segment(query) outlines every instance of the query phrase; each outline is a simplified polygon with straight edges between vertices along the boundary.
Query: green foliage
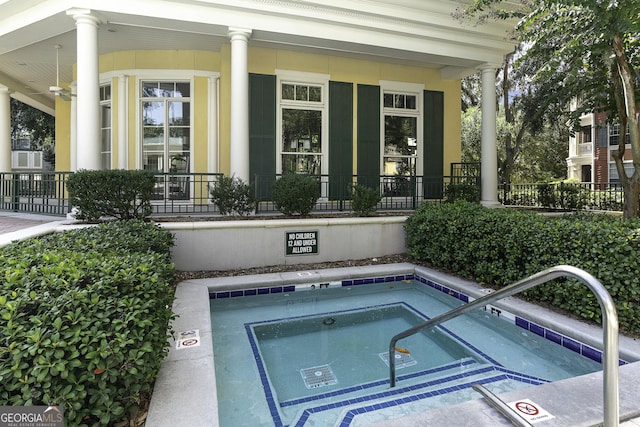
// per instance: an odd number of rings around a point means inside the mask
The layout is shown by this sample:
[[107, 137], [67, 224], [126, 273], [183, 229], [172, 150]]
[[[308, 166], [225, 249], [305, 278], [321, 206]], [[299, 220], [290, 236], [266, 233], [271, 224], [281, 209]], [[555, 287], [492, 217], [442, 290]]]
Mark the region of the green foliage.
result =
[[359, 216], [369, 216], [375, 212], [377, 205], [382, 199], [382, 197], [377, 189], [362, 185], [354, 185], [351, 190], [352, 202], [352, 210]]
[[[547, 268], [563, 264], [572, 265], [585, 270], [602, 282], [616, 303], [621, 328], [633, 334], [640, 334], [640, 284], [637, 279], [637, 261], [640, 257], [640, 219], [625, 220], [605, 215], [574, 214], [556, 218], [545, 217], [535, 213], [504, 209], [488, 209], [477, 204], [457, 202], [449, 204], [421, 206], [406, 222], [407, 251], [412, 257], [432, 265], [498, 288], [508, 285]], [[595, 298], [586, 286], [576, 286], [574, 280], [565, 279], [551, 282], [526, 291], [525, 297], [534, 301], [545, 302], [598, 323], [602, 312]]]
[[218, 206], [221, 214], [226, 215], [236, 214], [240, 216], [245, 216], [255, 210], [255, 201], [252, 186], [243, 182], [240, 178], [222, 176], [217, 182], [210, 187], [211, 201]]
[[447, 202], [453, 202], [457, 200], [466, 200], [464, 201], [479, 203], [481, 195], [480, 193], [480, 189], [478, 185], [462, 183], [450, 183], [446, 186], [445, 193], [445, 198]]
[[65, 425], [82, 426], [112, 425], [127, 418], [150, 392], [162, 360], [168, 351], [167, 328], [173, 316], [171, 309], [173, 298], [173, 266], [169, 261], [169, 250], [173, 243], [173, 235], [152, 224], [132, 221], [127, 223], [113, 222], [99, 226], [11, 244], [0, 251], [0, 266], [2, 273], [0, 299], [0, 405], [45, 405], [52, 403], [64, 406]]
[[286, 215], [292, 215], [296, 214], [304, 216], [312, 211], [320, 195], [319, 183], [314, 178], [305, 175], [289, 173], [284, 175], [274, 183], [272, 197], [276, 209]]
[[45, 148], [47, 146], [51, 147], [55, 136], [55, 117], [39, 110], [13, 98], [10, 99], [11, 122], [11, 137], [20, 137], [27, 134], [31, 140], [31, 149], [38, 150]]
[[548, 183], [541, 183], [537, 185], [538, 195], [538, 200], [540, 204], [544, 207], [549, 208], [555, 208], [557, 204], [556, 195], [552, 184]]
[[155, 176], [152, 171], [138, 170], [83, 170], [70, 175], [66, 183], [71, 205], [77, 208], [76, 219], [87, 222], [95, 222], [104, 217], [111, 217], [124, 220], [135, 219], [144, 219], [152, 213], [151, 200], [152, 193], [156, 183]]
[[542, 183], [537, 185], [539, 203], [544, 207], [552, 209], [557, 208], [576, 211], [585, 209], [589, 199], [589, 189], [582, 187], [579, 183], [563, 182], [558, 183]]

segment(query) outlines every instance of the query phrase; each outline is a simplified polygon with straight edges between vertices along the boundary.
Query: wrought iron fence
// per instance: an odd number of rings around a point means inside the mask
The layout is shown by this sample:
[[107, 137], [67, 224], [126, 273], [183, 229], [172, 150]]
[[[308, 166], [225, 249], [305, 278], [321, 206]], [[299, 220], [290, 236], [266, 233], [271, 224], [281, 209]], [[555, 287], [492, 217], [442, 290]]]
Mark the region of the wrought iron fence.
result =
[[572, 183], [561, 182], [557, 183], [517, 184], [503, 185], [499, 186], [498, 196], [502, 205], [507, 205], [567, 210], [598, 210], [617, 211], [622, 210], [624, 199], [624, 193], [621, 185], [616, 183]]
[[[378, 189], [383, 197], [376, 209], [380, 210], [412, 210], [425, 202], [441, 202], [454, 193], [458, 194], [460, 188], [471, 188], [479, 194], [479, 178], [475, 176], [447, 176], [443, 177], [415, 176], [337, 176], [322, 175], [314, 177], [318, 180], [321, 196], [316, 205], [316, 211], [351, 211], [351, 187], [358, 184]], [[0, 210], [19, 212], [64, 216], [71, 211], [66, 185], [66, 181], [71, 172], [21, 172], [21, 173], [0, 173], [0, 187], [1, 193]], [[219, 208], [211, 202], [210, 189], [223, 174], [177, 173], [156, 174], [156, 184], [152, 198], [153, 215], [180, 215], [219, 214]], [[252, 179], [257, 203], [256, 213], [277, 212], [271, 197], [271, 186], [280, 175], [263, 176], [258, 174]]]
[[70, 208], [66, 194], [66, 179], [70, 173], [66, 172], [15, 172], [0, 174], [0, 188], [1, 192], [0, 209], [8, 211], [34, 213], [50, 215], [66, 215]]
[[[322, 175], [316, 176], [321, 195], [316, 205], [316, 211], [351, 211], [351, 188], [355, 185], [364, 185], [378, 189], [382, 198], [376, 209], [384, 211], [413, 210], [425, 202], [438, 203], [443, 201], [462, 198], [480, 201], [480, 179], [474, 168], [465, 165], [451, 169], [454, 175], [441, 177], [419, 176], [338, 176]], [[548, 183], [499, 185], [499, 201], [504, 205], [570, 210], [622, 210], [625, 195], [620, 184], [612, 183], [562, 183]], [[15, 172], [0, 174], [0, 210], [51, 215], [65, 216], [71, 209], [66, 188], [66, 181], [71, 172]], [[210, 189], [223, 174], [177, 173], [156, 174], [157, 181], [152, 198], [153, 215], [180, 215], [219, 214], [219, 209], [211, 200]], [[252, 180], [257, 203], [256, 213], [268, 213], [277, 211], [270, 194], [273, 184], [281, 175], [255, 175]]]
[[[432, 177], [426, 176], [385, 175], [381, 176], [344, 176], [314, 175], [313, 178], [317, 180], [321, 196], [316, 205], [315, 211], [351, 211], [351, 190], [355, 184], [377, 189], [382, 197], [376, 208], [381, 211], [404, 210], [414, 210], [421, 204], [427, 202], [441, 202], [454, 192], [458, 195], [460, 186], [474, 189], [479, 201], [479, 178], [474, 176], [436, 176]], [[255, 175], [253, 182], [257, 204], [256, 212], [272, 212], [277, 211], [272, 199], [271, 189], [275, 181], [283, 175]]]

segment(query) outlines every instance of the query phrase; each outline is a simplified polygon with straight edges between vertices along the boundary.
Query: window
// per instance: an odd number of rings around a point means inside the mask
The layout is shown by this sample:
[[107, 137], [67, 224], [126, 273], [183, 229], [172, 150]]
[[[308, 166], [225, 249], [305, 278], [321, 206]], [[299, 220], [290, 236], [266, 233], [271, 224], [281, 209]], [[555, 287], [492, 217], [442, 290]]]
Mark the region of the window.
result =
[[326, 89], [328, 78], [304, 73], [297, 73], [291, 76], [280, 76], [279, 85], [279, 102], [278, 121], [281, 138], [278, 149], [278, 169], [280, 173], [298, 173], [312, 175], [319, 175], [326, 174], [328, 167], [325, 160], [327, 155], [327, 115]]
[[617, 145], [619, 144], [620, 134], [620, 126], [619, 124], [609, 125], [609, 144], [612, 145]]
[[[144, 169], [164, 173], [180, 174], [189, 172], [191, 147], [190, 140], [191, 121], [190, 96], [190, 83], [173, 81], [142, 81], [141, 86], [142, 144], [142, 165]], [[183, 199], [189, 197], [188, 177], [170, 177], [171, 182], [164, 186], [164, 197]]]
[[584, 143], [591, 143], [592, 141], [592, 137], [591, 126], [582, 126], [580, 132], [580, 136], [579, 143], [583, 144]]
[[[617, 169], [615, 163], [611, 162], [609, 164], [609, 183], [619, 183], [620, 181]], [[632, 176], [634, 171], [634, 167], [632, 162], [624, 162], [624, 169], [628, 177]]]
[[100, 87], [100, 107], [101, 129], [101, 165], [102, 169], [111, 169], [112, 137], [112, 119], [111, 115], [112, 111], [111, 104], [111, 85], [105, 85]]
[[[621, 129], [620, 124], [609, 125], [609, 145], [617, 145], [620, 143]], [[630, 144], [630, 136], [628, 126], [625, 137], [625, 144]]]
[[390, 196], [409, 196], [409, 177], [419, 175], [421, 171], [419, 159], [422, 142], [422, 113], [420, 108], [422, 88], [417, 85], [401, 84], [395, 84], [395, 86], [401, 86], [399, 90], [392, 87], [388, 88], [383, 85], [382, 101], [384, 124], [382, 139], [382, 171], [385, 195]]

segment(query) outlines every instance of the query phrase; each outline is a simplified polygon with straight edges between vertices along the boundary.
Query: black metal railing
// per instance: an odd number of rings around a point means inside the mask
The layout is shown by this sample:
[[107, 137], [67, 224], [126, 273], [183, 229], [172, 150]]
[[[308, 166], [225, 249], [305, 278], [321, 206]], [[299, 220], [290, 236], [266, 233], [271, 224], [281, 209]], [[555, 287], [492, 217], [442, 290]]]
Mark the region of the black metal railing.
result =
[[[322, 175], [313, 177], [318, 180], [321, 196], [316, 205], [315, 211], [351, 211], [351, 187], [356, 184], [365, 185], [378, 189], [383, 197], [376, 209], [381, 210], [415, 210], [422, 202], [440, 202], [445, 200], [453, 187], [461, 186], [479, 187], [479, 178], [473, 177], [457, 176], [453, 177], [405, 176], [337, 176]], [[21, 172], [21, 173], [0, 173], [0, 187], [1, 193], [0, 210], [63, 216], [70, 212], [71, 208], [66, 187], [66, 181], [71, 172]], [[219, 214], [219, 208], [211, 202], [210, 191], [222, 174], [191, 173], [165, 173], [156, 175], [156, 183], [152, 197], [153, 215], [180, 215]], [[252, 178], [257, 204], [256, 213], [278, 212], [270, 196], [273, 183], [282, 175], [257, 175]]]
[[[316, 205], [315, 211], [351, 211], [351, 188], [355, 185], [364, 185], [378, 189], [383, 197], [376, 209], [386, 211], [413, 210], [425, 202], [437, 203], [460, 198], [479, 200], [480, 178], [477, 169], [472, 165], [457, 164], [451, 169], [453, 176], [388, 176], [344, 176], [316, 175], [321, 196]], [[624, 199], [623, 189], [619, 183], [574, 183], [561, 182], [499, 185], [498, 198], [503, 205], [568, 210], [600, 210], [617, 211], [622, 210]], [[45, 171], [0, 173], [0, 210], [51, 215], [65, 216], [71, 209], [66, 188], [66, 181], [71, 172], [57, 172]], [[219, 214], [219, 209], [211, 202], [210, 189], [223, 174], [191, 173], [165, 173], [156, 175], [157, 181], [152, 198], [153, 215], [180, 215]], [[254, 175], [251, 182], [254, 188], [257, 204], [256, 213], [278, 212], [270, 196], [273, 183], [282, 175]]]
[[[377, 189], [382, 197], [376, 208], [385, 211], [402, 210], [413, 210], [425, 202], [441, 202], [447, 198], [452, 186], [468, 185], [476, 188], [479, 194], [479, 178], [475, 177], [427, 176], [384, 175], [380, 176], [344, 176], [314, 175], [313, 178], [317, 180], [321, 196], [316, 204], [315, 211], [351, 211], [351, 190], [354, 185], [361, 185]], [[257, 204], [257, 212], [273, 212], [277, 211], [273, 202], [271, 191], [273, 184], [283, 175], [275, 174], [273, 175], [255, 175], [252, 182], [254, 186], [255, 196]]]
[[505, 205], [567, 210], [594, 210], [617, 211], [622, 210], [624, 199], [624, 193], [621, 185], [617, 183], [575, 183], [559, 182], [557, 183], [513, 184], [499, 186], [498, 195], [500, 202]]
[[51, 215], [66, 215], [70, 208], [66, 194], [66, 180], [70, 173], [66, 172], [15, 172], [0, 174], [0, 210]]

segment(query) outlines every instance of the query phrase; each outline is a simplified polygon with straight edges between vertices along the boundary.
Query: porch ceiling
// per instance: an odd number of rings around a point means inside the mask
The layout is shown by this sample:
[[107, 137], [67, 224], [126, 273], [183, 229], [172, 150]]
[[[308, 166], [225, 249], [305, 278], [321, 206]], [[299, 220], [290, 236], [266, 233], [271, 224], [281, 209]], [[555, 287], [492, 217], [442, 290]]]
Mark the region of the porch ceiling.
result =
[[[99, 54], [125, 50], [174, 50], [187, 49], [219, 51], [222, 45], [228, 43], [227, 33], [230, 26], [252, 29], [250, 45], [379, 60], [401, 64], [415, 64], [441, 70], [443, 78], [455, 79], [472, 73], [483, 63], [501, 64], [503, 55], [513, 49], [514, 43], [506, 37], [513, 23], [500, 23], [478, 27], [462, 24], [450, 15], [462, 2], [438, 0], [167, 0], [82, 0], [83, 7], [92, 10], [102, 21], [98, 31]], [[0, 54], [0, 84], [9, 88], [13, 97], [50, 113], [54, 112], [54, 97], [47, 89], [56, 83], [56, 58], [55, 45], [60, 45], [60, 82], [71, 82], [73, 65], [76, 61], [76, 38], [75, 21], [65, 12], [78, 4], [71, 0], [0, 0]]]

